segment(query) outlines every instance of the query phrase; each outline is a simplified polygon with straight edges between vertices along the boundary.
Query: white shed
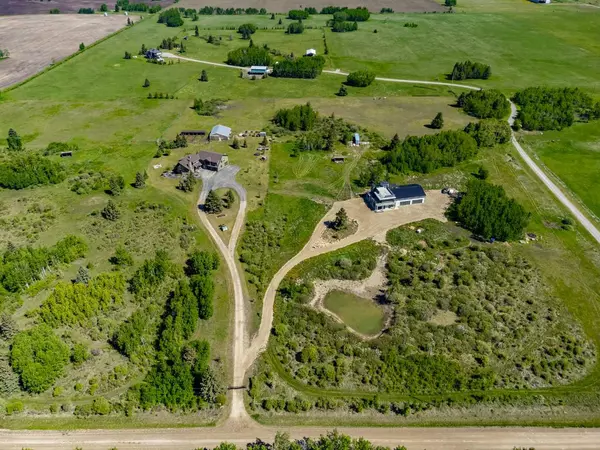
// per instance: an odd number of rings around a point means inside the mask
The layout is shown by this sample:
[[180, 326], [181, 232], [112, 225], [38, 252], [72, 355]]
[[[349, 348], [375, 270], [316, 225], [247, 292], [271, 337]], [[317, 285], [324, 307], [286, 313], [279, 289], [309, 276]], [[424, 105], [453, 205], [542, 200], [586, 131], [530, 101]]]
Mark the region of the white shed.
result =
[[305, 56], [316, 56], [317, 52], [316, 50], [311, 48], [312, 49], [307, 49], [305, 53]]

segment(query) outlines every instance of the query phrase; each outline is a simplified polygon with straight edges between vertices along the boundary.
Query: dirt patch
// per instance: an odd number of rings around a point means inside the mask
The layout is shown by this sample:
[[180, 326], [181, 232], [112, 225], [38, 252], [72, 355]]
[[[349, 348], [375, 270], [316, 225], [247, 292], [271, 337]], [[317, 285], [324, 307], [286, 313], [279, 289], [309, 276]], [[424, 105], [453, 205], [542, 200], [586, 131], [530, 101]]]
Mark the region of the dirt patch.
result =
[[[359, 0], [306, 0], [302, 2], [295, 0], [222, 0], [217, 4], [223, 8], [240, 8], [254, 7], [259, 8], [264, 7], [270, 12], [286, 12], [292, 9], [310, 7], [314, 7], [319, 10], [325, 6], [345, 6], [352, 7], [365, 6], [365, 1]], [[442, 12], [447, 9], [433, 0], [370, 0], [366, 5], [371, 12], [378, 12], [383, 8], [391, 8], [396, 12]], [[182, 7], [186, 7], [199, 8], [203, 6], [215, 6], [214, 0], [183, 0], [178, 5]]]
[[49, 15], [15, 16], [0, 17], [0, 45], [10, 52], [10, 58], [0, 61], [0, 89], [22, 81], [49, 66], [78, 51], [80, 42], [88, 45], [126, 26], [127, 17], [120, 15], [110, 15], [106, 17], [102, 15]]
[[[62, 13], [75, 13], [81, 8], [92, 8], [99, 12], [101, 4], [106, 3], [112, 9], [114, 6], [115, 1], [110, 2], [105, 0], [49, 0], [45, 1], [31, 0], [2, 0], [0, 3], [0, 15], [13, 15], [36, 14], [47, 14], [51, 10], [57, 8]], [[163, 0], [158, 2], [153, 0], [151, 5], [160, 4], [164, 7], [173, 3], [171, 0]], [[138, 3], [133, 1], [129, 3]]]
[[325, 230], [323, 234], [323, 239], [329, 242], [334, 242], [338, 240], [343, 239], [352, 235], [356, 233], [358, 229], [358, 222], [354, 220], [351, 220], [346, 229], [337, 231], [330, 226], [328, 226]]
[[458, 316], [452, 311], [448, 311], [438, 310], [431, 318], [428, 322], [435, 325], [440, 326], [448, 326], [454, 324], [458, 320]]

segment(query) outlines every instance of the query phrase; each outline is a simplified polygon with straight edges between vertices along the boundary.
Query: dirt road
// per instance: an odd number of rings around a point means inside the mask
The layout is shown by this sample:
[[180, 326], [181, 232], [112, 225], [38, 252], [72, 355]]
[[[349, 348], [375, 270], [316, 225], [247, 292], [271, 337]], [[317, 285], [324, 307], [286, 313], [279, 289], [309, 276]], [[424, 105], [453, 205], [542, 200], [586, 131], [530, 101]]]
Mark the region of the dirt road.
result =
[[[272, 279], [264, 294], [260, 327], [249, 348], [245, 354], [244, 373], [250, 368], [256, 359], [266, 348], [270, 334], [273, 320], [273, 307], [278, 286], [290, 270], [307, 259], [336, 250], [343, 248], [366, 239], [373, 238], [382, 242], [388, 230], [395, 228], [401, 225], [429, 218], [445, 221], [444, 212], [448, 202], [448, 197], [436, 191], [427, 191], [427, 198], [425, 203], [378, 214], [373, 213], [366, 205], [361, 197], [341, 202], [336, 202], [316, 227], [310, 239], [300, 252], [282, 266]], [[325, 223], [334, 219], [337, 212], [342, 207], [346, 209], [349, 218], [358, 221], [358, 231], [354, 234], [335, 242], [329, 242], [322, 238], [326, 227]]]
[[126, 26], [127, 17], [120, 15], [111, 15], [107, 16], [82, 14], [78, 15], [49, 15], [15, 16], [0, 17], [0, 45], [11, 53], [9, 58], [0, 62], [0, 89], [22, 81], [49, 66], [78, 51], [80, 42], [88, 45]]
[[[243, 386], [245, 372], [239, 362], [244, 361], [244, 353], [247, 346], [246, 323], [242, 283], [235, 260], [235, 248], [245, 216], [247, 206], [245, 189], [234, 179], [239, 168], [235, 166], [230, 166], [217, 173], [203, 173], [203, 187], [198, 202], [198, 214], [202, 223], [210, 235], [226, 263], [231, 277], [234, 293], [234, 307], [233, 364], [234, 368], [233, 379], [233, 387]], [[223, 241], [208, 219], [205, 212], [201, 210], [200, 205], [203, 205], [209, 191], [218, 188], [230, 188], [235, 190], [240, 200], [240, 205], [228, 246]], [[230, 415], [230, 419], [249, 421], [249, 417], [246, 411], [243, 400], [243, 390], [233, 388]]]
[[[331, 430], [320, 427], [296, 427], [286, 430], [285, 427], [277, 428], [254, 425], [240, 428], [228, 427], [206, 428], [167, 429], [99, 430], [86, 430], [69, 432], [53, 431], [10, 431], [0, 430], [0, 447], [4, 450], [21, 450], [26, 447], [35, 450], [62, 450], [80, 447], [86, 450], [107, 450], [113, 446], [121, 450], [143, 449], [188, 450], [205, 447], [212, 448], [224, 441], [235, 444], [240, 448], [245, 448], [245, 444], [258, 438], [272, 441], [276, 431], [288, 431], [292, 438], [316, 437]], [[516, 446], [541, 450], [575, 449], [580, 450], [599, 448], [600, 429], [574, 429], [518, 428], [341, 428], [340, 431], [355, 437], [363, 437], [378, 445], [393, 447], [404, 444], [409, 450], [511, 450]]]

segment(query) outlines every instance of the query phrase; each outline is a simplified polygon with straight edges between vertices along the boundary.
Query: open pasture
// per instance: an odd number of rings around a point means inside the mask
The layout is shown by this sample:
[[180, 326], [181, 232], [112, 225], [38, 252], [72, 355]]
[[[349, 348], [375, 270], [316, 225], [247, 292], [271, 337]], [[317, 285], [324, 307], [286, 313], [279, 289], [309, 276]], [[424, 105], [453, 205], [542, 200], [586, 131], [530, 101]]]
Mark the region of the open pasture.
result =
[[9, 50], [10, 54], [9, 58], [0, 62], [0, 89], [24, 80], [47, 67], [76, 52], [80, 44], [89, 45], [105, 36], [118, 30], [126, 25], [127, 17], [119, 15], [85, 15], [48, 15], [12, 16], [0, 17], [0, 46]]

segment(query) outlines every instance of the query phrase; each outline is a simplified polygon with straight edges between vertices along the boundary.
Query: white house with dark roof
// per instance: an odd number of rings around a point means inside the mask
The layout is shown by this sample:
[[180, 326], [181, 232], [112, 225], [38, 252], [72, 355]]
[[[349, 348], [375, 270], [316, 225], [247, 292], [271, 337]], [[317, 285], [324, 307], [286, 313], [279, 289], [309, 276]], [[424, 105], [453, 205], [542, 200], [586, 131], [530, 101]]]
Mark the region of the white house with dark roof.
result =
[[223, 125], [215, 125], [211, 130], [209, 137], [210, 140], [216, 140], [220, 141], [223, 140], [229, 140], [231, 136], [231, 128], [227, 127]]
[[366, 194], [365, 199], [368, 206], [375, 212], [382, 212], [387, 210], [396, 209], [400, 207], [424, 203], [426, 196], [424, 189], [419, 184], [412, 184], [399, 186], [383, 182], [372, 188], [370, 192]]

